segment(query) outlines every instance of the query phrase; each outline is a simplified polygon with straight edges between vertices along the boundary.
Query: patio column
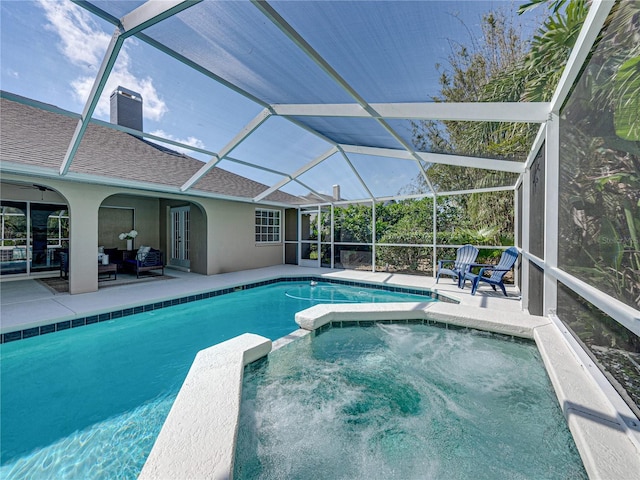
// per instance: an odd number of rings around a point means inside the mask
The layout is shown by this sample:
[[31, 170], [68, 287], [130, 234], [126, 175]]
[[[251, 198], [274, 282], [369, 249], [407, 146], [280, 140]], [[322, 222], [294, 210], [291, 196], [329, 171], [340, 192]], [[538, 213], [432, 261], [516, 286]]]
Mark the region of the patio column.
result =
[[98, 234], [98, 211], [104, 197], [95, 195], [91, 185], [78, 185], [77, 188], [69, 189], [64, 192], [69, 204], [70, 219], [69, 262], [69, 293], [75, 294], [98, 291], [98, 269], [97, 256]]

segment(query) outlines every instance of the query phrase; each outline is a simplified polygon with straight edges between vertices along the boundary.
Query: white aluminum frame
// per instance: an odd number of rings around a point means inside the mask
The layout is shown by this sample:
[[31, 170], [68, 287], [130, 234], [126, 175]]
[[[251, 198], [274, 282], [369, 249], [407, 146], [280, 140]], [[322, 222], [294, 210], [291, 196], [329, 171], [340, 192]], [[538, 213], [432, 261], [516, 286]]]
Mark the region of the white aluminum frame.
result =
[[124, 42], [128, 38], [155, 24], [180, 12], [198, 3], [203, 0], [148, 0], [147, 2], [123, 17], [120, 24], [116, 29], [112, 37], [84, 108], [60, 168], [60, 175], [66, 175], [69, 169], [86, 130], [89, 120], [94, 112], [102, 92]]
[[559, 206], [559, 186], [560, 162], [559, 158], [560, 144], [560, 120], [557, 114], [552, 113], [546, 125], [545, 158], [545, 216], [544, 221], [545, 225], [544, 240], [544, 283], [543, 312], [545, 316], [556, 312], [557, 306], [557, 284], [555, 278], [551, 277], [550, 270], [558, 267], [558, 254], [559, 228], [558, 224]]
[[[119, 20], [92, 4], [77, 0], [79, 5], [117, 26], [59, 171], [69, 179], [175, 193], [186, 192], [209, 170], [223, 159], [284, 175], [283, 179], [251, 200], [262, 204], [284, 205], [263, 201], [266, 197], [291, 181], [297, 182], [318, 198], [318, 205], [330, 205], [333, 214], [334, 205], [365, 202], [374, 203], [388, 199], [432, 197], [437, 207], [437, 196], [469, 193], [475, 190], [463, 190], [456, 192], [435, 192], [422, 162], [437, 163], [518, 173], [519, 177], [514, 186], [484, 189], [476, 191], [516, 190], [522, 184], [522, 217], [516, 220], [521, 225], [523, 262], [522, 271], [522, 302], [525, 309], [528, 305], [528, 262], [532, 261], [545, 270], [544, 313], [552, 315], [557, 303], [557, 289], [554, 283], [558, 280], [637, 334], [640, 330], [640, 313], [557, 268], [558, 212], [559, 112], [614, 4], [615, 0], [593, 0], [585, 21], [551, 101], [535, 103], [409, 103], [367, 103], [345, 80], [293, 27], [286, 22], [267, 1], [252, 0], [253, 4], [331, 78], [357, 102], [344, 105], [284, 104], [270, 105], [145, 35], [143, 29], [196, 4], [200, 0], [150, 0]], [[221, 152], [215, 153], [181, 144], [179, 146], [211, 155], [211, 160], [179, 189], [136, 182], [100, 178], [70, 173], [69, 169], [91, 117], [107, 79], [125, 39], [133, 35], [251, 100], [265, 108], [260, 115], [246, 126]], [[270, 115], [279, 115], [328, 142], [333, 152], [340, 152], [370, 198], [341, 201], [326, 202], [326, 196], [299, 181], [297, 177], [325, 160], [317, 158], [296, 172], [281, 172], [230, 157], [229, 153], [259, 127]], [[385, 120], [398, 118], [473, 121], [501, 121], [542, 123], [526, 163], [455, 155], [444, 155], [417, 151], [403, 140]], [[414, 161], [431, 191], [424, 194], [403, 196], [375, 197], [349, 158], [350, 152]], [[402, 150], [384, 149], [355, 145], [339, 145], [296, 121], [293, 117], [309, 115], [372, 118], [403, 146]], [[529, 253], [529, 168], [541, 145], [545, 140], [546, 160], [545, 259], [539, 259]], [[34, 166], [14, 165], [4, 161], [2, 172], [54, 177], [48, 170]], [[434, 220], [434, 259], [437, 258], [437, 228]], [[179, 143], [146, 134], [141, 135], [173, 145]], [[195, 191], [194, 195], [217, 198], [231, 198]]]
[[282, 180], [260, 194], [253, 199], [257, 203], [270, 194], [274, 192], [316, 166], [339, 151], [337, 147], [333, 147], [305, 165], [291, 175], [287, 175]]
[[264, 109], [253, 119], [229, 142], [221, 150], [217, 155], [213, 157], [205, 164], [188, 180], [179, 188], [183, 193], [190, 188], [218, 163], [228, 155], [231, 151], [237, 147], [244, 141], [261, 125], [273, 114], [269, 109]]
[[551, 109], [549, 102], [484, 102], [475, 104], [474, 108], [470, 109], [468, 103], [449, 102], [445, 103], [420, 103], [370, 103], [371, 111], [359, 104], [273, 104], [272, 108], [276, 114], [284, 116], [298, 116], [363, 118], [435, 120], [508, 122], [541, 123], [545, 121], [548, 113]]

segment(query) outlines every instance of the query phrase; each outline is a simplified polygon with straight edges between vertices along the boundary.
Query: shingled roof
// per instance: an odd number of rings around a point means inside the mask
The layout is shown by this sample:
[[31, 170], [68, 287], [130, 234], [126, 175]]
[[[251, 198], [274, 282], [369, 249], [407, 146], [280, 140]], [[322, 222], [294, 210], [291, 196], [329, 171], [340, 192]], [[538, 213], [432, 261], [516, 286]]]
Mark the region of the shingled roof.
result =
[[[160, 191], [164, 187], [180, 187], [203, 166], [203, 162], [137, 137], [102, 125], [89, 124], [70, 169], [71, 173], [90, 175], [95, 179], [120, 179], [158, 186]], [[31, 106], [5, 98], [0, 98], [1, 119], [0, 137], [2, 161], [49, 169], [58, 172], [77, 124], [77, 120], [71, 116]], [[251, 199], [266, 190], [268, 186], [214, 166], [188, 193], [196, 196], [200, 192], [241, 199]], [[299, 204], [305, 202], [301, 198], [277, 191], [265, 197], [265, 201], [289, 204]]]

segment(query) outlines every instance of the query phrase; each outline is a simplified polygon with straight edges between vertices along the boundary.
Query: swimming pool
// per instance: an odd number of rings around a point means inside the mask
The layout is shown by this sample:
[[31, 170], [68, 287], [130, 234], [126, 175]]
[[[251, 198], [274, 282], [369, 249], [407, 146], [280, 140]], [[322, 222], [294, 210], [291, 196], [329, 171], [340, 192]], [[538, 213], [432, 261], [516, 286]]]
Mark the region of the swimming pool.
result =
[[285, 282], [238, 291], [208, 299], [156, 310], [5, 344], [1, 348], [2, 455], [0, 478], [135, 478], [142, 467], [196, 353], [202, 349], [248, 331], [276, 340], [296, 329], [293, 314], [319, 301], [303, 293], [316, 289], [332, 289], [332, 297], [347, 300], [367, 296], [369, 301], [430, 301], [427, 297], [380, 290], [370, 291], [358, 286]]
[[271, 353], [268, 361], [249, 366], [245, 375], [234, 474], [235, 479], [379, 478], [404, 480], [430, 478], [465, 479], [588, 478], [534, 343], [514, 340], [487, 332], [454, 330], [430, 325], [378, 325], [370, 327], [330, 328], [314, 338], [310, 335]]

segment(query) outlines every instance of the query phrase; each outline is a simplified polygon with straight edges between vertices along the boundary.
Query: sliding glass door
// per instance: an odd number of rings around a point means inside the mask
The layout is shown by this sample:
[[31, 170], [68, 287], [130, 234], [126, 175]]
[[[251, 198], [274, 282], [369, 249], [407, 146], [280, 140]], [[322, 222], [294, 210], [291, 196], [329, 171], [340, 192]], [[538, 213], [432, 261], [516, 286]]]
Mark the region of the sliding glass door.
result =
[[69, 231], [69, 217], [66, 205], [31, 202], [0, 201], [0, 271], [2, 275], [13, 274], [31, 274], [59, 269], [59, 252], [63, 249], [68, 249]]
[[27, 202], [14, 202], [2, 201], [0, 211], [1, 230], [0, 249], [0, 271], [3, 275], [8, 274], [23, 274], [28, 272], [27, 257], [29, 233]]

